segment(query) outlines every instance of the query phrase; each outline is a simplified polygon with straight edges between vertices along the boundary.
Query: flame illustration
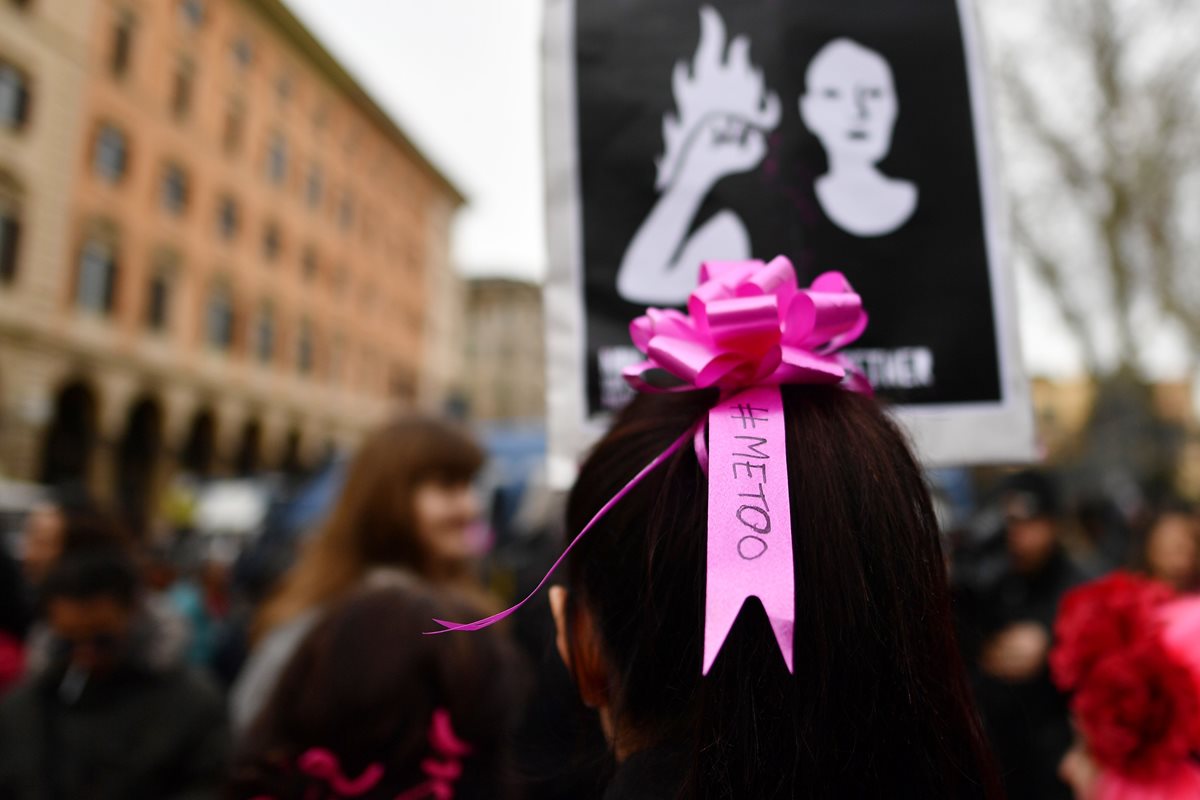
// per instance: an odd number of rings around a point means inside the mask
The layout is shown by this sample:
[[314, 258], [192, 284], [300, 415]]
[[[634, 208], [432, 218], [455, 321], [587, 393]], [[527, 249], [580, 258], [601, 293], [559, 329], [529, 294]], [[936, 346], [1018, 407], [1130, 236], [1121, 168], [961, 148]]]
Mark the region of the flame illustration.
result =
[[672, 183], [696, 127], [711, 115], [736, 116], [750, 126], [769, 131], [779, 124], [781, 112], [778, 96], [766, 90], [761, 71], [752, 66], [749, 58], [750, 40], [745, 36], [738, 36], [725, 48], [726, 32], [724, 22], [716, 10], [707, 6], [700, 10], [701, 32], [699, 43], [690, 67], [685, 61], [678, 61], [673, 69], [672, 82], [676, 111], [665, 115], [663, 123], [664, 152], [657, 162], [658, 171], [657, 188], [661, 190]]

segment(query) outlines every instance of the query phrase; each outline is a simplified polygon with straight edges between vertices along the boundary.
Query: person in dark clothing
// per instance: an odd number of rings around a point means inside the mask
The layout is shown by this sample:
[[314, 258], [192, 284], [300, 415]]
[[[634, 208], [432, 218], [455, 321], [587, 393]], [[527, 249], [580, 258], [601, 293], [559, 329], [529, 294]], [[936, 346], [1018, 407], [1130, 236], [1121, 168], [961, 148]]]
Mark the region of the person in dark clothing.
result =
[[989, 736], [999, 760], [1009, 796], [1016, 798], [1071, 798], [1070, 789], [1058, 778], [1057, 765], [1073, 741], [1066, 698], [1056, 689], [1050, 677], [1047, 661], [1052, 642], [1053, 623], [1061, 596], [1089, 577], [1066, 554], [1058, 541], [1063, 508], [1054, 479], [1040, 471], [1026, 471], [1009, 478], [1002, 493], [1008, 566], [990, 585], [976, 589], [966, 616], [968, 659], [975, 667], [975, 688]]
[[24, 640], [31, 624], [32, 616], [27, 589], [18, 562], [0, 545], [0, 696], [4, 695], [20, 678], [24, 670]]
[[0, 546], [0, 634], [6, 634], [19, 642], [25, 637], [32, 622], [32, 609], [28, 599], [29, 595], [19, 563], [7, 550]]
[[42, 609], [51, 634], [52, 654], [0, 704], [0, 796], [14, 800], [73, 800], [200, 799], [214, 796], [228, 761], [229, 738], [222, 698], [207, 680], [181, 663], [186, 640], [171, 641], [144, 610], [136, 569], [126, 553], [116, 549], [96, 548], [61, 558], [46, 576], [41, 586]]

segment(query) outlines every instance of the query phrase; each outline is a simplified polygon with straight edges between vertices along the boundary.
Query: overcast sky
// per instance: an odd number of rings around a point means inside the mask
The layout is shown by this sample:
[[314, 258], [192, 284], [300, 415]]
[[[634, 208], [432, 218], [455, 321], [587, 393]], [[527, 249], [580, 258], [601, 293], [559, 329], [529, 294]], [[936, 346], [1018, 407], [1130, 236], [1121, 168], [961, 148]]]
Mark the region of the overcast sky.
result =
[[468, 196], [469, 205], [459, 216], [453, 241], [458, 265], [468, 274], [500, 274], [539, 278], [545, 270], [543, 227], [539, 79], [540, 0], [284, 0], [293, 11], [393, 117], [424, 152]]
[[[537, 279], [544, 275], [546, 264], [543, 221], [540, 113], [540, 0], [308, 0], [285, 0], [291, 8], [408, 133], [420, 148], [468, 195], [469, 205], [459, 217], [453, 245], [458, 265], [467, 275], [498, 274]], [[1028, 368], [1033, 374], [1068, 375], [1080, 372], [1077, 351], [1047, 294], [1029, 276], [1020, 274], [1016, 283], [1022, 346]], [[1166, 377], [1177, 372], [1177, 347], [1164, 343], [1165, 363], [1155, 371]]]

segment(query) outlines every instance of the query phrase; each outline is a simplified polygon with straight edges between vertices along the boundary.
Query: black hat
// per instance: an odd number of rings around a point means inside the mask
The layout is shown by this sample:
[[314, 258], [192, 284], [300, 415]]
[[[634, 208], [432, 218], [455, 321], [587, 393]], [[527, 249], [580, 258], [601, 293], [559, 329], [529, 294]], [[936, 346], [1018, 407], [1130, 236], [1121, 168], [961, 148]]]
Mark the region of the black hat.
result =
[[1042, 517], [1058, 517], [1062, 512], [1062, 501], [1057, 483], [1050, 474], [1037, 470], [1025, 470], [1012, 476], [1005, 482], [1003, 495], [1005, 515], [1008, 519], [1027, 520]]

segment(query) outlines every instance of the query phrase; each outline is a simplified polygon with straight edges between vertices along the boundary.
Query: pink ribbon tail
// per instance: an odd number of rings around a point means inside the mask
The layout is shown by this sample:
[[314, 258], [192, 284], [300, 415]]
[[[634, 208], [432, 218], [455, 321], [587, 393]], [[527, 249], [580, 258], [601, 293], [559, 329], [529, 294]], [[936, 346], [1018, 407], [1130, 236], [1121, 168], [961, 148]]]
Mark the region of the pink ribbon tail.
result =
[[687, 442], [693, 441], [697, 430], [704, 422], [703, 417], [644, 467], [610, 499], [599, 510], [568, 545], [532, 591], [516, 604], [494, 615], [470, 623], [458, 623], [436, 619], [432, 621], [442, 626], [444, 630], [426, 631], [424, 635], [435, 635], [455, 631], [473, 631], [488, 627], [506, 618], [518, 610], [538, 593], [576, 545], [617, 503], [631, 491], [649, 474], [668, 459]]
[[709, 495], [703, 665], [702, 673], [707, 675], [746, 600], [752, 596], [760, 598], [788, 670], [793, 673], [795, 596], [786, 440], [782, 396], [779, 386], [757, 386], [719, 401], [708, 414]]

